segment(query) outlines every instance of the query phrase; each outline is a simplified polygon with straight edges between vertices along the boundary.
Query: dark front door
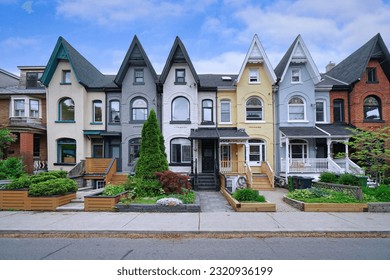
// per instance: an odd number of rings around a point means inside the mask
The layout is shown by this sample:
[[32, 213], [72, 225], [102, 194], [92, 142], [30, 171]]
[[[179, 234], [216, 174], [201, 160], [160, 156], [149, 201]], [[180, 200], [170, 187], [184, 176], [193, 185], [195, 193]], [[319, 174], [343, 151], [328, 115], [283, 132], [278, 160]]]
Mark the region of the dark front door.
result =
[[210, 173], [214, 172], [215, 157], [214, 146], [214, 141], [212, 140], [202, 140], [202, 172], [205, 173]]

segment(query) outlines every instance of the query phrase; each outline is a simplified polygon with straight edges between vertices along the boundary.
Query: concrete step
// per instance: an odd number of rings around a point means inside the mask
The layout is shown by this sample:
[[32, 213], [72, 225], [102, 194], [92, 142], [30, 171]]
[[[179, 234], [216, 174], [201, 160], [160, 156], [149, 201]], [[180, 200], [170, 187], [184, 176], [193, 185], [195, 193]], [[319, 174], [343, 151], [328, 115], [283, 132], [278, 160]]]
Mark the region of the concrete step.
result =
[[65, 205], [61, 206], [60, 206], [56, 208], [56, 211], [61, 212], [80, 212], [84, 211], [84, 202], [72, 202]]

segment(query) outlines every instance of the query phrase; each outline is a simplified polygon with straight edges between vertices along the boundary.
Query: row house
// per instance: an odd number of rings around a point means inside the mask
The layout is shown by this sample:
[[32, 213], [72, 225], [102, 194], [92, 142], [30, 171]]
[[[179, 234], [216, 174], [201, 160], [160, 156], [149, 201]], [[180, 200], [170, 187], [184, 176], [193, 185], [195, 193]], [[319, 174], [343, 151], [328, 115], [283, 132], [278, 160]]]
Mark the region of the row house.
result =
[[47, 169], [47, 160], [46, 113], [46, 98], [45, 89], [40, 82], [40, 80], [45, 68], [44, 66], [19, 66], [20, 73], [20, 77], [14, 75], [6, 71], [0, 69], [0, 127], [6, 127], [17, 136], [17, 140], [4, 153], [4, 157], [22, 157], [28, 173], [36, 172]]

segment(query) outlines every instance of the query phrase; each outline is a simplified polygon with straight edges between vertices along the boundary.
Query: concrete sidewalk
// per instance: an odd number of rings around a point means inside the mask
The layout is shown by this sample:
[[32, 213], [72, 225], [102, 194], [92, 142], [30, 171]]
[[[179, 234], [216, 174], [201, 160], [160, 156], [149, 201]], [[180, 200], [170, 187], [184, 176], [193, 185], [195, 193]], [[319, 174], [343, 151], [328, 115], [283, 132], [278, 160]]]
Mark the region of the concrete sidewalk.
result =
[[110, 233], [125, 234], [150, 233], [190, 233], [194, 234], [207, 233], [229, 233], [233, 234], [240, 233], [266, 233], [270, 234], [293, 233], [317, 234], [322, 233], [370, 233], [390, 236], [390, 213], [308, 213], [304, 212], [260, 213], [212, 212], [190, 213], [130, 213], [88, 212], [35, 212], [13, 211], [0, 211], [0, 234], [19, 233], [83, 233], [106, 234]]

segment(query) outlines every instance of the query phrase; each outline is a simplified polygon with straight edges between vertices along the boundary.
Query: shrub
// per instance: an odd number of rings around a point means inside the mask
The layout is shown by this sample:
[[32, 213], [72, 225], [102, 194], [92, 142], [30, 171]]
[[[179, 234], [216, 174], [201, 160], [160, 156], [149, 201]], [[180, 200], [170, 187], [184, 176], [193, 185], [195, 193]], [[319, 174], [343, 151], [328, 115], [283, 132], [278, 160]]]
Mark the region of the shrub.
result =
[[341, 174], [338, 180], [338, 183], [344, 185], [360, 186], [359, 178], [355, 176], [352, 174], [344, 173], [346, 174]]
[[318, 188], [312, 188], [310, 189], [296, 190], [287, 194], [287, 197], [308, 203], [358, 203], [359, 201], [355, 198], [348, 194], [343, 192], [326, 189]]
[[[31, 176], [31, 183], [34, 184], [50, 180], [57, 179], [57, 177], [49, 174], [45, 175], [41, 175]], [[44, 174], [43, 172], [42, 174]]]
[[12, 157], [11, 157], [4, 160], [0, 160], [0, 180], [9, 179], [15, 179], [21, 177], [25, 172], [24, 166], [22, 161], [20, 158]]
[[151, 196], [151, 197], [160, 195], [164, 193], [164, 190], [162, 189], [160, 184], [158, 180], [154, 179], [155, 180], [149, 180], [141, 178], [133, 177], [129, 177], [124, 186], [126, 190], [129, 190], [129, 195], [134, 198]]
[[265, 202], [265, 200], [264, 196], [260, 195], [259, 195], [258, 191], [252, 189], [246, 188], [242, 189], [237, 189], [233, 194], [233, 198], [234, 198], [239, 201], [248, 201]]
[[56, 178], [58, 179], [54, 179], [42, 182], [37, 183], [30, 186], [29, 193], [30, 196], [44, 196], [63, 195], [70, 192], [74, 192], [77, 191], [77, 187], [76, 182], [68, 178]]
[[336, 183], [338, 182], [338, 178], [336, 174], [332, 172], [322, 172], [319, 177], [319, 181], [321, 182], [328, 183]]
[[104, 196], [115, 196], [121, 193], [125, 192], [125, 187], [121, 185], [112, 185], [108, 184], [110, 185], [105, 186], [105, 188], [102, 194]]
[[4, 189], [12, 190], [17, 189], [24, 189], [29, 188], [31, 184], [31, 180], [30, 177], [26, 176], [23, 176], [16, 179], [15, 179], [10, 183], [4, 186]]
[[161, 185], [165, 193], [168, 194], [174, 193], [181, 194], [183, 193], [183, 189], [190, 190], [191, 190], [192, 187], [190, 182], [189, 181], [189, 176], [184, 175], [180, 174], [167, 170], [168, 171], [160, 172], [156, 172], [156, 174], [157, 178]]
[[362, 187], [363, 194], [372, 197], [374, 197], [376, 201], [381, 202], [390, 202], [390, 186], [382, 185], [379, 186], [375, 188]]

